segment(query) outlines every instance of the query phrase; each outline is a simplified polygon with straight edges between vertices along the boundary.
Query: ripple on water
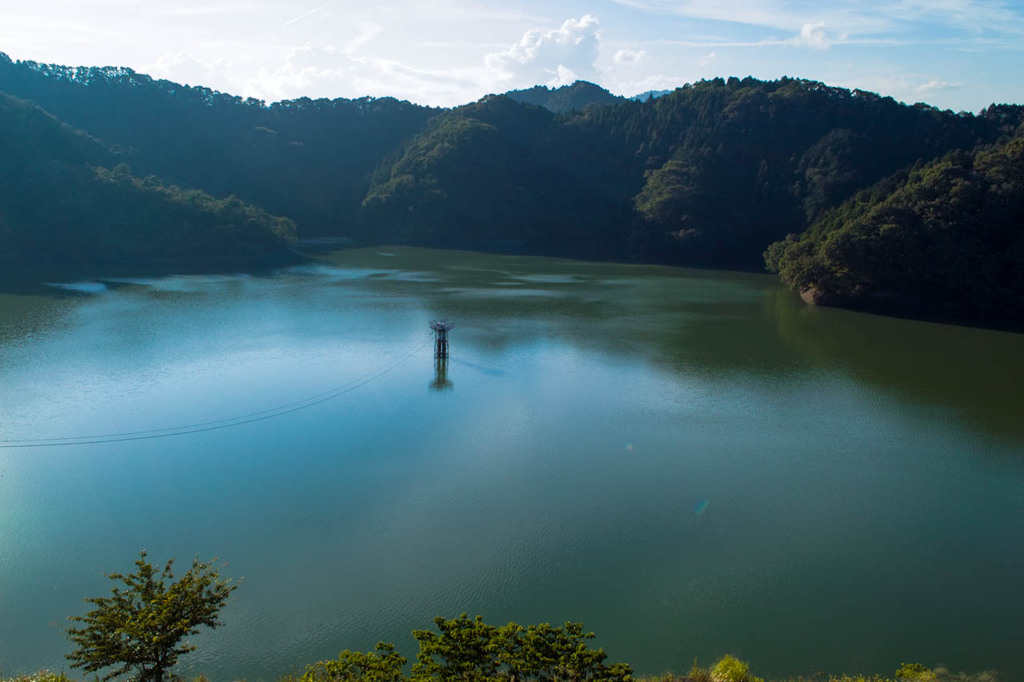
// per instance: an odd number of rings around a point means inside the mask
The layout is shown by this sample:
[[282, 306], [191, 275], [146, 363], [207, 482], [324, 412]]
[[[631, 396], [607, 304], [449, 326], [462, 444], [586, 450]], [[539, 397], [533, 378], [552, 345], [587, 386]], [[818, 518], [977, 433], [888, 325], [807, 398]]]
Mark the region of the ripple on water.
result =
[[[350, 267], [314, 263], [263, 277], [177, 277], [127, 280], [108, 295], [92, 280], [56, 286], [79, 294], [0, 301], [0, 437], [52, 436], [207, 421], [282, 406], [369, 376], [408, 355], [410, 361], [335, 400], [242, 427], [167, 440], [49, 450], [0, 450], [0, 612], [50, 615], [38, 626], [0, 623], [0, 664], [6, 674], [61, 664], [66, 641], [48, 625], [81, 607], [80, 598], [107, 589], [99, 572], [124, 569], [142, 546], [186, 559], [199, 547], [235, 563], [226, 574], [247, 576], [225, 613], [225, 626], [201, 638], [185, 669], [220, 679], [270, 680], [346, 648], [365, 650], [382, 638], [410, 656], [410, 629], [429, 627], [431, 616], [481, 613], [489, 622], [585, 620], [614, 660], [628, 660], [644, 672], [684, 668], [735, 645], [767, 675], [794, 672], [779, 652], [801, 637], [823, 669], [843, 669], [849, 641], [870, 642], [879, 622], [893, 623], [893, 643], [935, 661], [959, 641], [979, 653], [950, 663], [964, 669], [1019, 666], [1013, 604], [1024, 603], [1019, 571], [1024, 560], [1023, 437], [1019, 424], [1022, 338], [850, 316], [829, 310], [753, 305], [773, 284], [753, 276], [559, 262], [501, 257], [394, 249], [344, 255]], [[448, 373], [455, 387], [441, 395], [425, 388], [434, 372], [427, 320], [447, 314], [457, 323]], [[904, 366], [941, 343], [944, 350], [911, 374]], [[157, 296], [157, 290], [200, 292], [199, 296]], [[880, 653], [864, 669], [889, 670]]]
[[488, 299], [499, 298], [557, 298], [563, 296], [562, 292], [552, 290], [529, 288], [531, 289], [508, 289], [478, 288], [446, 287], [438, 291], [442, 293], [456, 295], [467, 298], [479, 299], [484, 298]]
[[512, 275], [517, 279], [521, 281], [542, 284], [574, 284], [588, 281], [588, 278], [576, 275], [568, 274], [548, 274], [526, 275]]
[[102, 282], [96, 281], [84, 280], [75, 282], [63, 283], [44, 283], [48, 286], [66, 291], [87, 294], [98, 294], [108, 291], [108, 286]]

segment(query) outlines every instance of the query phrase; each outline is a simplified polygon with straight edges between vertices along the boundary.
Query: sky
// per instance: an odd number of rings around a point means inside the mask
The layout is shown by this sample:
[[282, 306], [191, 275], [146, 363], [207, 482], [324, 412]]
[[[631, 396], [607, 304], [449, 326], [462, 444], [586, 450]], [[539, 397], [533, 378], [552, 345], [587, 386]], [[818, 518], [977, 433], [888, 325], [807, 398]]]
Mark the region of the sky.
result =
[[582, 78], [626, 96], [652, 90], [667, 90], [705, 78], [737, 76], [770, 79], [791, 76], [880, 93], [908, 103], [923, 102], [945, 109], [976, 112], [992, 103], [1024, 103], [1024, 0], [503, 0], [0, 0], [0, 50], [14, 59], [77, 66], [126, 66], [151, 76], [270, 101], [297, 98], [391, 96], [433, 106], [453, 106], [477, 100], [484, 95], [537, 85], [560, 86]]

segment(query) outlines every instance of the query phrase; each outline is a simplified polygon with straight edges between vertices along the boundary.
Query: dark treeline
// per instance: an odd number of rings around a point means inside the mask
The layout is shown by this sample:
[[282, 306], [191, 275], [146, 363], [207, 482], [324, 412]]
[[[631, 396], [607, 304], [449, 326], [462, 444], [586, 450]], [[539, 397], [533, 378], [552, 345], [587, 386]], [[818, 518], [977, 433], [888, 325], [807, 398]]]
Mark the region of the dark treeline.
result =
[[900, 312], [913, 311], [934, 315], [999, 320], [1024, 319], [1024, 129], [1013, 138], [969, 152], [957, 151], [891, 177], [829, 212], [805, 232], [772, 245], [766, 255], [769, 268], [806, 297], [832, 303]]
[[536, 253], [620, 259], [631, 255], [626, 241], [633, 211], [626, 177], [602, 185], [602, 175], [611, 169], [616, 160], [608, 159], [595, 168], [588, 162], [592, 141], [548, 110], [518, 103], [503, 96], [492, 96], [439, 116], [392, 161], [382, 164], [365, 201], [362, 228], [356, 236], [362, 241], [402, 242], [455, 248], [512, 249]]
[[762, 267], [762, 253], [768, 244], [804, 229], [824, 212], [858, 191], [920, 160], [994, 141], [1021, 118], [1021, 110], [1014, 108], [1008, 123], [1001, 108], [990, 109], [979, 116], [943, 112], [923, 105], [905, 106], [890, 99], [799, 80], [717, 80], [698, 83], [650, 101], [586, 107], [583, 111], [560, 116], [495, 97], [447, 112], [407, 146], [398, 160], [381, 168], [364, 206], [371, 210], [367, 226], [384, 238], [457, 245], [468, 237], [518, 239], [535, 246], [532, 250], [579, 255], [596, 254], [676, 263], [753, 269]]
[[[296, 222], [299, 236], [342, 236], [364, 243], [401, 243], [758, 270], [764, 267], [763, 253], [773, 243], [811, 231], [771, 249], [771, 263], [794, 287], [819, 291], [819, 300], [861, 305], [885, 299], [893, 308], [911, 312], [929, 307], [936, 275], [962, 293], [946, 312], [964, 317], [979, 287], [996, 287], [1018, 272], [1012, 263], [978, 274], [991, 263], [980, 257], [944, 265], [941, 276], [930, 271], [936, 259], [917, 248], [978, 251], [955, 240], [976, 239], [965, 213], [956, 218], [961, 229], [940, 246], [921, 243], [887, 255], [913, 283], [895, 284], [874, 272], [857, 275], [868, 263], [851, 257], [826, 278], [820, 263], [811, 267], [808, 252], [845, 231], [840, 225], [863, 217], [843, 202], [897, 202], [886, 197], [931, 163], [959, 164], [964, 172], [993, 145], [1005, 144], [1024, 121], [1024, 106], [993, 105], [979, 114], [956, 113], [804, 80], [717, 79], [688, 85], [660, 97], [637, 101], [620, 99], [589, 83], [517, 91], [442, 111], [391, 99], [294, 100], [271, 104], [153, 79], [124, 68], [72, 68], [13, 61], [0, 54], [0, 90], [28, 100], [109, 147], [107, 151], [155, 184], [198, 188], [215, 196], [232, 195]], [[985, 219], [1010, 220], [1000, 234], [1019, 234], [1021, 221], [1010, 211], [989, 207]], [[981, 316], [1010, 309], [1000, 304], [971, 312]], [[1011, 177], [1000, 186], [1008, 197], [1020, 179]], [[911, 200], [900, 209], [912, 214], [923, 202]], [[854, 274], [843, 274], [849, 290], [836, 283], [841, 267]], [[1000, 248], [1017, 242], [1000, 236]]]
[[294, 224], [231, 197], [219, 200], [201, 191], [162, 185], [155, 177], [137, 178], [124, 163], [109, 169], [102, 164], [118, 163], [119, 156], [91, 137], [73, 129], [30, 103], [0, 94], [0, 183], [5, 189], [0, 195], [0, 263], [13, 264], [106, 265], [110, 264], [203, 263], [252, 264], [283, 256], [285, 243], [294, 237]]
[[137, 172], [156, 175], [166, 182], [200, 188], [216, 196], [236, 195], [241, 199], [297, 221], [305, 237], [346, 232], [365, 195], [372, 172], [386, 154], [419, 130], [436, 111], [394, 99], [312, 100], [305, 98], [266, 105], [261, 101], [232, 96], [201, 87], [191, 87], [153, 78], [122, 67], [71, 67], [14, 61], [0, 52], [0, 91], [31, 101], [68, 124], [85, 131], [118, 149]]

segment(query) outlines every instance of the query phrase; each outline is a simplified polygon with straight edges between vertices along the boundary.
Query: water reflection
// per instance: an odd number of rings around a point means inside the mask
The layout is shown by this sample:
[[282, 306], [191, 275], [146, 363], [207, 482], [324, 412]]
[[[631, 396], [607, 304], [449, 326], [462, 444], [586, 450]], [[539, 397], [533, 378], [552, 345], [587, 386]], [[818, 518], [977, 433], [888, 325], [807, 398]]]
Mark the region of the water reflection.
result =
[[[288, 285], [304, 283], [294, 295], [310, 287], [345, 287], [349, 303], [360, 293], [369, 307], [384, 301], [427, 310], [442, 308], [468, 322], [464, 341], [489, 357], [500, 357], [518, 344], [556, 339], [585, 351], [653, 362], [675, 374], [722, 380], [753, 373], [765, 380], [756, 387], [767, 394], [779, 388], [777, 382], [819, 371], [835, 372], [882, 392], [896, 391], [909, 403], [956, 410], [986, 432], [1023, 439], [1024, 383], [1015, 380], [1024, 372], [1024, 334], [946, 325], [807, 306], [770, 277], [748, 274], [506, 256], [396, 247], [383, 253], [368, 248], [337, 252], [314, 264], [286, 269], [274, 277], [228, 287], [210, 277], [150, 279], [132, 301], [151, 311], [163, 294], [202, 291], [219, 298], [230, 290], [243, 304], [251, 286], [266, 284], [273, 296], [290, 296]], [[71, 284], [58, 271], [0, 271], [0, 348], [66, 325], [70, 313], [118, 291], [125, 284], [108, 273], [76, 273]], [[441, 391], [452, 389], [446, 363], [437, 365], [430, 389]], [[84, 293], [83, 278], [101, 276], [96, 294]], [[452, 360], [487, 374], [502, 371], [477, 365], [466, 357]], [[40, 282], [58, 282], [60, 289]]]
[[843, 310], [816, 308], [805, 305], [791, 292], [778, 290], [765, 297], [765, 314], [777, 324], [779, 338], [785, 347], [797, 352], [810, 365], [833, 372], [840, 371], [861, 382], [887, 392], [896, 391], [905, 404], [931, 405], [954, 410], [988, 433], [1017, 440], [1024, 438], [1024, 423], [1020, 416], [1024, 403], [1024, 385], [1020, 381], [1024, 334], [887, 317]]
[[[1024, 383], [1014, 380], [1024, 372], [1024, 334], [896, 318], [835, 309], [809, 307], [766, 275], [396, 248], [386, 264], [401, 271], [437, 272], [448, 286], [427, 288], [392, 277], [358, 282], [378, 294], [412, 296], [426, 309], [446, 308], [453, 316], [472, 321], [463, 331], [466, 342], [490, 355], [500, 357], [525, 339], [535, 342], [553, 338], [588, 352], [649, 360], [679, 376], [693, 376], [720, 381], [754, 375], [763, 379], [752, 388], [770, 396], [782, 383], [813, 373], [837, 373], [874, 391], [897, 392], [906, 404], [951, 409], [986, 433], [1018, 441], [1024, 437], [1024, 421], [1020, 417], [1024, 396]], [[346, 252], [336, 257], [344, 267], [379, 265], [372, 253]]]
[[449, 380], [447, 375], [448, 371], [448, 358], [435, 358], [435, 373], [434, 380], [428, 385], [432, 390], [439, 391], [444, 391], [452, 389], [454, 385], [452, 381]]
[[[363, 643], [405, 637], [433, 614], [481, 612], [492, 622], [583, 619], [625, 659], [652, 673], [731, 650], [745, 651], [761, 670], [800, 671], [804, 665], [885, 670], [906, 651], [955, 653], [957, 667], [995, 666], [1019, 673], [1014, 607], [1024, 601], [1019, 574], [1024, 544], [1020, 497], [1024, 458], [985, 456], [994, 452], [1023, 453], [1019, 446], [995, 448], [988, 434], [1022, 433], [1024, 337], [806, 307], [767, 276], [397, 248], [354, 250], [267, 278], [194, 276], [142, 279], [95, 293], [0, 289], [0, 433], [11, 438], [155, 428], [267, 412], [311, 395], [340, 397], [239, 429], [206, 431], [181, 438], [34, 451], [0, 449], [0, 642], [0, 667], [17, 672], [61, 665], [65, 640], [51, 626], [97, 587], [86, 580], [131, 561], [143, 545], [165, 555], [220, 554], [253, 579], [231, 607], [233, 623], [201, 646], [191, 673], [264, 680]], [[459, 320], [458, 350], [429, 370], [428, 316], [439, 308]], [[848, 659], [848, 641], [864, 642], [862, 663]], [[785, 637], [810, 642], [788, 661]], [[772, 639], [773, 625], [785, 620], [795, 627]], [[444, 399], [423, 399], [423, 379]], [[448, 363], [461, 379], [454, 393]], [[272, 631], [292, 627], [284, 641]]]

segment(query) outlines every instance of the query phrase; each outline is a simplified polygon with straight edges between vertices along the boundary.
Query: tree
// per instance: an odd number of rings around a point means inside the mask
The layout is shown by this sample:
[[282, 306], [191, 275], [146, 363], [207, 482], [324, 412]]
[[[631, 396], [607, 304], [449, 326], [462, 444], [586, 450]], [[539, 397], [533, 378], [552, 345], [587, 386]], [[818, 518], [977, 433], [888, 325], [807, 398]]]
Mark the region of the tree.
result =
[[402, 682], [406, 679], [401, 670], [408, 660], [394, 650], [394, 645], [378, 641], [375, 652], [353, 652], [347, 649], [341, 652], [337, 660], [322, 661], [308, 666], [301, 678], [300, 682], [352, 682], [358, 680], [369, 682]]
[[511, 678], [517, 680], [536, 680], [540, 682], [599, 680], [611, 682], [620, 682], [631, 679], [632, 670], [629, 665], [619, 663], [608, 666], [604, 664], [607, 656], [603, 648], [591, 648], [586, 641], [595, 637], [593, 633], [585, 632], [582, 623], [566, 622], [564, 627], [554, 627], [547, 623], [531, 625], [524, 629], [513, 623], [502, 629], [505, 641], [504, 650], [510, 655], [507, 661]]
[[455, 619], [434, 618], [438, 633], [427, 630], [414, 630], [413, 635], [419, 643], [420, 651], [412, 671], [412, 680], [439, 680], [443, 682], [491, 682], [495, 680], [508, 680], [512, 682], [582, 682], [586, 681], [627, 682], [632, 679], [632, 669], [626, 664], [605, 665], [606, 654], [602, 648], [591, 649], [585, 641], [594, 638], [594, 634], [585, 632], [581, 623], [566, 623], [564, 627], [554, 627], [546, 623], [524, 627], [512, 622], [500, 628], [484, 623], [481, 616], [470, 618], [464, 613]]
[[160, 570], [146, 560], [147, 553], [143, 550], [136, 561], [137, 571], [129, 575], [114, 573], [106, 576], [116, 583], [111, 596], [85, 599], [96, 607], [84, 616], [73, 616], [68, 619], [84, 625], [68, 628], [68, 636], [78, 647], [67, 656], [73, 668], [81, 668], [90, 673], [106, 668], [113, 668], [101, 679], [106, 680], [134, 671], [133, 678], [145, 682], [162, 682], [181, 654], [193, 651], [195, 646], [182, 639], [198, 632], [200, 626], [218, 627], [218, 615], [237, 584], [221, 578], [213, 562], [201, 562], [196, 558], [187, 572], [175, 581], [172, 569], [173, 558]]
[[420, 644], [420, 651], [413, 669], [413, 677], [423, 679], [435, 679], [444, 682], [482, 682], [496, 678], [501, 665], [499, 658], [501, 647], [499, 628], [484, 623], [481, 615], [471, 620], [465, 612], [457, 618], [451, 620], [436, 616], [434, 621], [440, 633], [424, 630], [413, 630], [413, 636]]

